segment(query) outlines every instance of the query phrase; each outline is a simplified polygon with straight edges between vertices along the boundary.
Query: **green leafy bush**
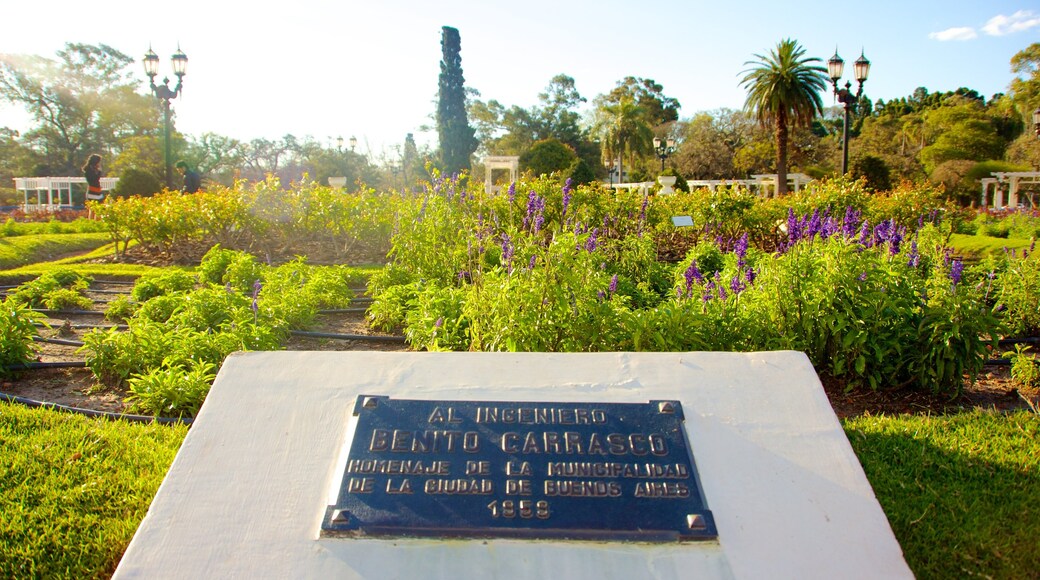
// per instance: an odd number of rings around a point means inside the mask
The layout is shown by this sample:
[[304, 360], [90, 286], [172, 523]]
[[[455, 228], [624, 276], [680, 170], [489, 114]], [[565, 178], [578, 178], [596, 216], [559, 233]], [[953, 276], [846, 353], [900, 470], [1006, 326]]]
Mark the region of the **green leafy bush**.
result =
[[120, 174], [118, 182], [112, 191], [112, 195], [123, 197], [137, 196], [148, 197], [153, 195], [161, 191], [163, 187], [158, 178], [150, 172], [138, 168], [128, 167]]
[[205, 398], [216, 375], [215, 365], [207, 362], [198, 362], [187, 368], [156, 368], [144, 374], [136, 375], [129, 380], [131, 411], [166, 416], [192, 416], [197, 413]]
[[186, 291], [194, 288], [196, 281], [195, 276], [182, 270], [165, 270], [156, 274], [148, 274], [138, 278], [132, 290], [131, 295], [137, 302], [144, 302], [157, 296]]
[[61, 304], [78, 305], [82, 308], [90, 308], [92, 304], [83, 294], [93, 279], [68, 269], [59, 269], [47, 272], [35, 279], [19, 286], [8, 298], [11, 302], [33, 308], [52, 308], [48, 303], [54, 305]]
[[117, 322], [128, 320], [136, 313], [138, 306], [129, 296], [121, 295], [110, 301], [106, 309], [105, 314], [106, 320]]
[[31, 361], [38, 350], [32, 338], [38, 334], [33, 323], [39, 316], [30, 310], [6, 300], [0, 307], [0, 377], [9, 376], [11, 372], [8, 367], [25, 363]]

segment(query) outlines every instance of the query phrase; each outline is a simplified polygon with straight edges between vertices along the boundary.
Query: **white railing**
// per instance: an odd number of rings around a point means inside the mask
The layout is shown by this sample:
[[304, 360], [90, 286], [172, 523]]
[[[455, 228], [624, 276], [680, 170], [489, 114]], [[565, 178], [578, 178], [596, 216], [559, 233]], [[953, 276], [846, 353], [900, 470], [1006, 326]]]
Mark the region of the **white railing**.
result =
[[[85, 192], [86, 179], [82, 177], [16, 177], [14, 181], [16, 190], [22, 191], [24, 196], [23, 210], [27, 212], [42, 211], [54, 211], [74, 207], [72, 196], [73, 184], [83, 184]], [[114, 188], [119, 178], [109, 177], [101, 177], [101, 189], [106, 192]]]

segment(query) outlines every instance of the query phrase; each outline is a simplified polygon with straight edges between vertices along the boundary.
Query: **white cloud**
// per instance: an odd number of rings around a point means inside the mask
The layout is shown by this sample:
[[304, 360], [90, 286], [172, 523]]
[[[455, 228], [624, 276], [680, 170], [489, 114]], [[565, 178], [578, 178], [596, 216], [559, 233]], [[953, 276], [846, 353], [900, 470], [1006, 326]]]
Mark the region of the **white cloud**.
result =
[[982, 28], [985, 33], [992, 36], [1002, 36], [1024, 31], [1035, 27], [1040, 26], [1040, 17], [1031, 11], [1027, 10], [1020, 10], [1010, 16], [998, 15], [990, 19]]
[[964, 41], [976, 38], [977, 34], [973, 27], [956, 27], [928, 34], [930, 39], [942, 41]]

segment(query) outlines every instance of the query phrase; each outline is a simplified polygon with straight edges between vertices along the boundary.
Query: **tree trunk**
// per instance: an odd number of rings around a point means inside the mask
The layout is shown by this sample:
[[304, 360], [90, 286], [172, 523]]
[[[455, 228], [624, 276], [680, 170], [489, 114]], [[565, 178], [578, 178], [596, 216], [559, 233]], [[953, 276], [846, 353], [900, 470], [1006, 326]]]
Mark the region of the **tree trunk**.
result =
[[788, 194], [787, 183], [787, 152], [788, 130], [787, 125], [786, 112], [781, 110], [777, 115], [776, 134], [777, 160], [776, 175], [777, 173], [776, 194], [778, 197]]

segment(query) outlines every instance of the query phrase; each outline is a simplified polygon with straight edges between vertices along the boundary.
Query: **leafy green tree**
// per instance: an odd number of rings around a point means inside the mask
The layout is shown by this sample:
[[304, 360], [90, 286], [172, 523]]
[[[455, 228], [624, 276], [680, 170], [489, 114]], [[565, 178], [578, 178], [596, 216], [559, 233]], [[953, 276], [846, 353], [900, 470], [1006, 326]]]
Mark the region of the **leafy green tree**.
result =
[[774, 128], [776, 148], [776, 172], [778, 176], [778, 195], [787, 194], [788, 148], [789, 129], [793, 126], [811, 126], [812, 121], [823, 109], [820, 93], [827, 85], [824, 67], [811, 64], [821, 61], [817, 57], [806, 58], [804, 49], [795, 40], [785, 39], [767, 56], [755, 54], [757, 61], [747, 61], [753, 67], [746, 70], [741, 84], [749, 91], [744, 108], [752, 112], [761, 125]]
[[112, 191], [113, 195], [121, 197], [138, 196], [149, 197], [162, 190], [164, 186], [156, 176], [152, 172], [134, 167], [126, 167], [119, 175], [119, 179]]
[[593, 182], [596, 178], [596, 174], [590, 165], [583, 158], [577, 158], [568, 169], [566, 173], [571, 180], [574, 186], [586, 184]]
[[466, 98], [460, 51], [460, 36], [457, 29], [445, 26], [442, 30], [442, 59], [440, 65], [438, 104], [436, 120], [440, 146], [440, 158], [442, 169], [446, 174], [454, 174], [470, 168], [470, 156], [477, 150], [478, 143], [475, 137], [475, 131], [468, 123], [466, 108]]
[[689, 120], [679, 123], [678, 130], [680, 137], [680, 144], [673, 158], [674, 165], [682, 172], [696, 179], [722, 179], [735, 176], [733, 161], [736, 146], [740, 141], [739, 137], [726, 131], [721, 119], [723, 112], [719, 111], [714, 114], [706, 112], [699, 113]]
[[576, 148], [585, 137], [584, 131], [580, 128], [580, 115], [576, 110], [587, 100], [576, 90], [574, 78], [564, 74], [558, 74], [551, 79], [544, 92], [539, 94], [538, 98], [543, 105], [536, 109], [543, 138], [555, 138], [566, 144]]
[[1011, 71], [1015, 76], [1010, 83], [1010, 90], [1012, 98], [1022, 116], [1023, 122], [1028, 126], [1032, 125], [1032, 112], [1040, 106], [1040, 42], [1032, 44], [1014, 55], [1010, 61]]
[[576, 153], [569, 147], [555, 138], [538, 141], [527, 151], [521, 155], [519, 159], [521, 170], [531, 172], [534, 176], [548, 175], [554, 172], [562, 172], [568, 170], [578, 159]]
[[879, 157], [872, 155], [863, 155], [853, 159], [851, 169], [852, 177], [864, 179], [868, 190], [878, 192], [891, 190], [892, 186], [890, 171], [884, 160]]
[[78, 175], [83, 162], [91, 152], [112, 155], [120, 153], [123, 140], [135, 136], [150, 134], [158, 128], [159, 112], [152, 98], [135, 93], [137, 83], [126, 69], [133, 62], [132, 58], [109, 46], [68, 43], [58, 52], [56, 60], [37, 56], [15, 55], [0, 55], [0, 99], [24, 107], [37, 125], [22, 136], [22, 142], [45, 154], [45, 161], [53, 172]]
[[976, 100], [955, 96], [945, 100], [943, 105], [925, 112], [923, 127], [927, 140], [931, 143], [920, 151], [920, 159], [929, 175], [939, 165], [947, 161], [957, 160], [982, 161], [1002, 158], [1007, 143], [1000, 137], [994, 124], [984, 105]]
[[190, 138], [187, 143], [182, 158], [188, 161], [205, 179], [230, 186], [235, 178], [240, 172], [245, 156], [245, 148], [240, 141], [210, 132], [206, 132], [197, 138]]
[[652, 79], [638, 78], [629, 76], [617, 82], [617, 86], [603, 98], [607, 103], [615, 105], [627, 100], [632, 100], [642, 109], [645, 122], [652, 128], [677, 121], [681, 105], [676, 99], [663, 95], [663, 86]]
[[0, 206], [18, 205], [24, 201], [24, 196], [16, 191], [13, 186], [15, 177], [31, 176], [34, 167], [41, 163], [41, 156], [18, 141], [19, 133], [7, 128], [0, 128]]
[[596, 119], [594, 127], [596, 133], [600, 135], [605, 158], [609, 160], [619, 159], [619, 172], [624, 176], [622, 158], [628, 154], [630, 164], [633, 164], [637, 155], [648, 155], [652, 149], [653, 132], [646, 118], [646, 112], [631, 98], [625, 98], [615, 104], [606, 99], [597, 99]]

